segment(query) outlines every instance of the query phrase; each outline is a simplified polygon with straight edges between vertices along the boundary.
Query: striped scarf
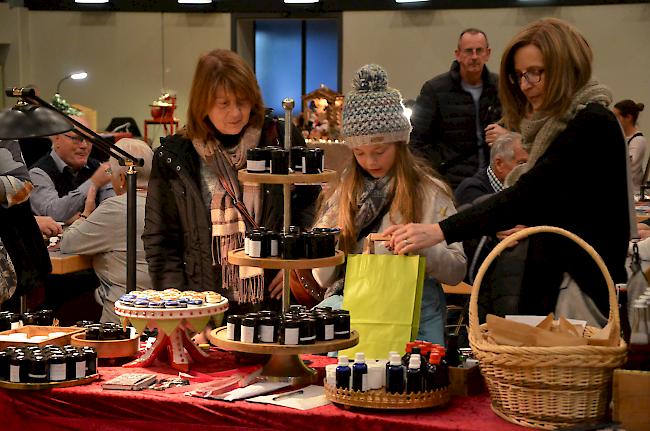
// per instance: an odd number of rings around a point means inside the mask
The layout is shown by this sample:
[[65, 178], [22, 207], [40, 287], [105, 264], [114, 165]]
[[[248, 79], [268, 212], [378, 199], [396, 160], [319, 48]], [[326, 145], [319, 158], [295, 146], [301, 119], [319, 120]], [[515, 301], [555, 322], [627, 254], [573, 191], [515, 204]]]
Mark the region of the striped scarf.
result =
[[[246, 225], [245, 220], [218, 179], [213, 188], [210, 210], [212, 229], [212, 241], [213, 263], [221, 265], [222, 275], [222, 288], [229, 299], [239, 303], [260, 302], [264, 296], [264, 283], [263, 270], [259, 268], [237, 266], [229, 264], [227, 257], [229, 251], [243, 247]], [[216, 139], [206, 142], [196, 139], [192, 141], [194, 147], [205, 163], [218, 177], [224, 179], [238, 200], [242, 201], [257, 223], [261, 216], [261, 185], [249, 183], [240, 184], [236, 172], [246, 167], [246, 151], [258, 145], [261, 134], [261, 129], [248, 128], [242, 136], [238, 145], [230, 149], [225, 149]]]

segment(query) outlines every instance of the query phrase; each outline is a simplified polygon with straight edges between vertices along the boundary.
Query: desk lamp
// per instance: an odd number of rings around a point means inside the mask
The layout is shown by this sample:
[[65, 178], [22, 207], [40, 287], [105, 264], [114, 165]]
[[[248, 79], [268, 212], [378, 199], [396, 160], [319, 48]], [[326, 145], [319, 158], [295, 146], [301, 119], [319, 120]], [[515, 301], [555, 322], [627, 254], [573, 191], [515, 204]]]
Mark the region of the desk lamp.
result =
[[72, 131], [79, 136], [91, 142], [108, 155], [117, 159], [120, 165], [128, 167], [127, 174], [127, 293], [136, 289], [136, 181], [137, 177], [136, 166], [143, 166], [144, 161], [131, 155], [103, 138], [98, 134], [59, 110], [38, 96], [35, 88], [28, 87], [24, 88], [6, 88], [6, 95], [10, 97], [17, 97], [18, 101], [14, 107], [0, 112], [0, 139], [15, 139], [50, 136]]

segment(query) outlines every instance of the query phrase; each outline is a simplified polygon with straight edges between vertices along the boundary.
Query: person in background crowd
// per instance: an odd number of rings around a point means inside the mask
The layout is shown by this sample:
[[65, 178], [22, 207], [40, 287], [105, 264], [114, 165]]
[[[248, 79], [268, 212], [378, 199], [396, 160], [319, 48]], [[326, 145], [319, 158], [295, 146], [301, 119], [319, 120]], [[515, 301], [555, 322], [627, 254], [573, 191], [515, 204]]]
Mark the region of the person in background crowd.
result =
[[528, 159], [528, 155], [521, 145], [521, 135], [511, 132], [507, 132], [496, 139], [491, 147], [490, 156], [490, 164], [486, 169], [478, 171], [474, 176], [464, 179], [455, 191], [454, 196], [458, 206], [465, 204], [471, 204], [478, 198], [485, 195], [499, 192], [504, 189], [504, 183], [507, 176], [515, 166], [525, 163]]
[[[66, 231], [61, 240], [61, 252], [68, 253], [94, 255], [93, 266], [100, 283], [96, 291], [96, 297], [103, 308], [101, 321], [119, 323], [121, 319], [114, 313], [114, 303], [122, 295], [126, 293], [127, 239], [127, 211], [126, 166], [120, 166], [115, 158], [109, 159], [111, 174], [111, 182], [116, 196], [106, 199], [95, 210], [94, 201], [90, 192], [87, 201], [88, 206], [77, 220]], [[137, 251], [136, 258], [136, 286], [138, 290], [152, 289], [152, 285], [141, 238], [144, 226], [145, 206], [151, 169], [153, 153], [150, 147], [142, 141], [125, 137], [115, 144], [133, 156], [144, 160], [144, 166], [137, 167], [136, 206], [137, 215], [136, 240]]]
[[[265, 116], [264, 106], [258, 84], [252, 69], [240, 56], [231, 51], [218, 49], [199, 57], [190, 92], [187, 126], [176, 135], [161, 139], [162, 144], [155, 152], [146, 205], [145, 227], [142, 237], [152, 282], [156, 289], [174, 288], [201, 291], [214, 290], [226, 296], [230, 302], [229, 312], [236, 313], [258, 308], [269, 296], [263, 282], [263, 273], [260, 269], [230, 265], [227, 260], [228, 251], [242, 247], [245, 229], [251, 225], [241, 208], [237, 208], [229, 193], [245, 205], [245, 210], [260, 225], [278, 232], [282, 227], [282, 186], [241, 183], [236, 173], [246, 167], [247, 150], [260, 146], [283, 143], [284, 125]], [[293, 224], [304, 227], [312, 224], [320, 186], [297, 186], [292, 190], [291, 217]], [[305, 145], [300, 132], [292, 127], [292, 142], [296, 145]], [[266, 273], [266, 282], [282, 283], [281, 273]]]
[[[400, 92], [387, 86], [387, 74], [379, 65], [369, 64], [357, 71], [352, 91], [345, 98], [343, 116], [343, 133], [346, 145], [350, 146], [354, 156], [343, 175], [340, 185], [324, 206], [316, 227], [341, 227], [339, 248], [346, 253], [361, 253], [366, 235], [381, 231], [395, 223], [422, 222], [433, 223], [455, 213], [451, 192], [447, 184], [426, 164], [413, 156], [408, 146], [410, 123], [404, 115]], [[444, 344], [446, 303], [440, 282], [456, 284], [462, 280], [466, 267], [466, 258], [460, 245], [439, 244], [431, 247], [418, 248], [417, 253], [426, 257], [427, 278], [424, 285], [418, 339]], [[333, 268], [318, 268], [312, 270], [315, 279], [327, 292], [323, 305], [341, 308], [343, 299], [344, 264]], [[387, 253], [383, 247], [377, 247], [376, 253]]]
[[[23, 161], [18, 142], [13, 140], [1, 140], [0, 148], [0, 238], [15, 269], [16, 277], [16, 290], [13, 296], [1, 306], [5, 310], [19, 311], [20, 305], [20, 297], [25, 295], [28, 309], [33, 309], [41, 303], [43, 298], [43, 281], [45, 277], [51, 270], [51, 266], [49, 256], [37, 222], [30, 209], [29, 198], [33, 188], [28, 171]], [[44, 218], [44, 229], [52, 229], [52, 234], [57, 234], [61, 229], [59, 225], [55, 223], [51, 227], [49, 221]]]
[[637, 122], [639, 114], [644, 108], [644, 104], [635, 102], [629, 99], [625, 99], [615, 104], [613, 110], [622, 127], [628, 147], [631, 163], [632, 186], [638, 191], [643, 179], [645, 166], [643, 166], [646, 157], [647, 141], [637, 126]]
[[[97, 190], [96, 203], [114, 195], [110, 181], [111, 176], [107, 171], [109, 167], [108, 163], [102, 163], [89, 157], [93, 145], [71, 131], [52, 137], [52, 151], [37, 161], [31, 169], [30, 173], [34, 187], [31, 202], [33, 213], [38, 216], [48, 216], [59, 222], [72, 223], [83, 210], [89, 190], [93, 187]], [[87, 122], [81, 117], [72, 117], [76, 120], [87, 126]]]
[[[501, 62], [500, 94], [507, 128], [521, 130], [523, 147], [529, 152], [528, 162], [513, 169], [506, 179], [507, 188], [482, 203], [435, 224], [414, 224], [393, 226], [384, 232], [392, 236], [389, 245], [397, 253], [406, 253], [444, 242], [451, 243], [511, 228], [518, 224], [527, 226], [548, 225], [561, 227], [573, 232], [593, 246], [603, 259], [616, 282], [624, 282], [626, 278], [624, 265], [630, 232], [626, 175], [625, 144], [620, 127], [613, 113], [607, 107], [611, 101], [611, 92], [591, 78], [593, 53], [584, 37], [571, 25], [559, 19], [549, 18], [531, 23], [517, 34], [506, 47]], [[530, 238], [525, 264], [518, 314], [545, 315], [554, 310], [558, 299], [560, 285], [570, 277], [582, 291], [585, 302], [592, 301], [606, 317], [609, 307], [605, 280], [591, 258], [570, 240], [556, 235], [535, 235]], [[587, 208], [583, 196], [590, 190], [598, 190], [598, 199], [590, 199]]]
[[501, 118], [501, 111], [497, 88], [498, 76], [488, 71], [486, 64], [491, 52], [486, 33], [472, 27], [461, 32], [450, 71], [437, 76], [424, 84], [414, 106], [411, 121], [413, 127], [410, 142], [416, 154], [427, 157], [434, 168], [443, 175], [451, 185], [455, 189], [464, 178], [471, 177], [480, 169], [488, 167], [489, 149], [485, 144], [484, 129]]

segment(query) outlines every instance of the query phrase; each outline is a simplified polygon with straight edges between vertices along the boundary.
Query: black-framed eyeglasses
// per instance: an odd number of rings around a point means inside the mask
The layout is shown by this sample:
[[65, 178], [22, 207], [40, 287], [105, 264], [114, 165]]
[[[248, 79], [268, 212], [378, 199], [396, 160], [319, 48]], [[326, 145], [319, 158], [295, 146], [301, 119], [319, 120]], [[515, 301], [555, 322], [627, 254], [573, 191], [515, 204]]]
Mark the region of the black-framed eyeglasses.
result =
[[81, 143], [85, 141], [85, 138], [75, 134], [64, 134], [64, 136], [71, 140], [75, 143]]
[[522, 76], [526, 81], [526, 82], [532, 85], [538, 84], [541, 80], [545, 69], [532, 69], [525, 72], [515, 72], [510, 74], [509, 77], [510, 83], [518, 85], [521, 83]]
[[475, 52], [477, 56], [478, 56], [482, 55], [487, 52], [487, 48], [481, 47], [479, 48], [466, 48], [461, 50], [461, 52], [465, 55], [470, 56], [474, 54]]

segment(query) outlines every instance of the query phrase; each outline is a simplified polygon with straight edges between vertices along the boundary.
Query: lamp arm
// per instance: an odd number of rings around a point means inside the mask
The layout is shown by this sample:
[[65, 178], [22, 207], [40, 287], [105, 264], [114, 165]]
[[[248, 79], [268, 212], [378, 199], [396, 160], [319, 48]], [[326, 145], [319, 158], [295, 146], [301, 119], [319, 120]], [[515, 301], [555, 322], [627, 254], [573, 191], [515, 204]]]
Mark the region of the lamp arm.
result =
[[60, 94], [60, 87], [63, 82], [68, 79], [71, 78], [71, 75], [67, 75], [58, 81], [56, 88], [56, 94]]

